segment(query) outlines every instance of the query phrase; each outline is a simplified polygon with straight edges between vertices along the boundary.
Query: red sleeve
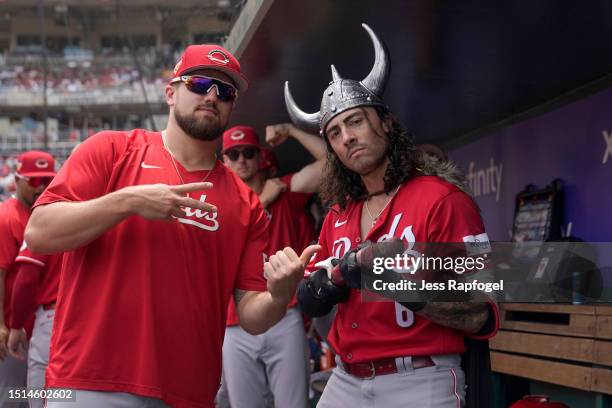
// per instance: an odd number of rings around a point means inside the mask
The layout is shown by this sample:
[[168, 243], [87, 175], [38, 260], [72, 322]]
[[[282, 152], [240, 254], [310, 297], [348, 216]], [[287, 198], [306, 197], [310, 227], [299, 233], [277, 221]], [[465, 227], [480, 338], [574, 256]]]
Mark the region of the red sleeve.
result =
[[48, 204], [60, 201], [86, 201], [106, 194], [114, 163], [118, 160], [125, 151], [127, 146], [127, 133], [121, 132], [104, 131], [96, 134], [84, 141], [79, 147], [69, 158], [62, 167], [51, 183], [35, 204], [35, 206]]
[[438, 243], [443, 242], [459, 243], [464, 242], [464, 238], [481, 234], [485, 232], [483, 223], [478, 209], [473, 200], [466, 194], [460, 191], [456, 191], [447, 195], [438, 201], [434, 206], [428, 217], [427, 223], [428, 235], [428, 242]]
[[0, 268], [8, 271], [14, 262], [15, 258], [17, 255], [19, 247], [21, 243], [16, 241], [15, 237], [12, 230], [12, 220], [10, 215], [4, 209], [0, 207]]
[[291, 191], [291, 182], [293, 177], [296, 173], [291, 173], [280, 178], [283, 183], [287, 185], [288, 189], [286, 193], [292, 202], [297, 208], [303, 209], [308, 201], [312, 197], [312, 193], [300, 193]]
[[235, 287], [242, 290], [259, 291], [264, 291], [268, 289], [263, 275], [263, 266], [265, 253], [268, 243], [268, 220], [264, 212], [261, 204], [255, 193], [249, 191], [250, 196], [251, 214], [249, 236], [242, 253]]
[[18, 255], [15, 260], [16, 263], [21, 264], [26, 263], [41, 267], [42, 268], [46, 267], [48, 259], [49, 259], [50, 255], [46, 255], [34, 254], [28, 249], [25, 240], [21, 246], [21, 247]]
[[31, 317], [35, 313], [36, 307], [36, 299], [38, 287], [41, 277], [42, 271], [42, 267], [32, 263], [26, 262], [19, 266], [13, 288], [11, 308], [12, 313], [11, 318], [10, 327], [19, 329], [24, 328]]

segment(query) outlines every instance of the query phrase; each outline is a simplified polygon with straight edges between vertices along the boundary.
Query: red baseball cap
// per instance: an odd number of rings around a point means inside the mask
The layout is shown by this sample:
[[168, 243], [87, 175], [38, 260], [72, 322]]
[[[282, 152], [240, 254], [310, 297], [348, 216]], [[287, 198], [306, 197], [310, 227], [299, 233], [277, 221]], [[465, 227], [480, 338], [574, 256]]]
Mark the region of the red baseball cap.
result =
[[232, 148], [239, 146], [252, 146], [260, 149], [259, 138], [254, 128], [247, 126], [235, 126], [223, 132], [223, 138], [222, 153], [223, 153]]
[[271, 150], [266, 148], [262, 148], [261, 151], [261, 155], [260, 168], [261, 170], [265, 170], [278, 167], [278, 160], [276, 154]]
[[49, 153], [41, 151], [27, 151], [18, 156], [17, 159], [16, 173], [21, 176], [30, 177], [53, 177], [56, 175], [55, 168], [55, 159]]
[[202, 44], [198, 45], [192, 45], [188, 46], [174, 67], [172, 81], [181, 76], [200, 69], [212, 69], [220, 71], [229, 76], [238, 90], [242, 92], [247, 90], [249, 85], [246, 77], [241, 72], [240, 63], [231, 53], [221, 46], [212, 44]]

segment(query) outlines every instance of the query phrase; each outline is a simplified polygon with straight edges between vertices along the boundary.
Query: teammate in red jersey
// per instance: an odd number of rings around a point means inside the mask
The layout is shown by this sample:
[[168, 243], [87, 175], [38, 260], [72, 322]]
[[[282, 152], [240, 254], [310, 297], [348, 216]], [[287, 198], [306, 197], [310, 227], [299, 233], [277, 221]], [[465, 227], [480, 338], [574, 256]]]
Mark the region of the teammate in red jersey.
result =
[[[174, 76], [164, 90], [170, 118], [163, 133], [143, 130], [100, 132], [80, 145], [36, 204], [24, 237], [32, 252], [47, 253], [70, 251], [63, 260], [46, 380], [47, 388], [75, 388], [78, 405], [90, 407], [141, 406], [212, 407], [221, 372], [221, 350], [228, 302], [233, 293], [242, 328], [253, 334], [263, 333], [281, 319], [303, 273], [305, 262], [318, 247], [310, 247], [300, 256], [289, 248], [274, 256], [286, 266], [280, 270], [267, 270], [267, 282], [263, 276], [263, 257], [267, 243], [267, 220], [257, 196], [215, 158], [217, 142], [228, 122], [237, 93], [248, 89], [238, 61], [225, 49], [216, 45], [189, 45], [175, 67]], [[74, 407], [71, 401], [48, 401], [47, 407]]]
[[[49, 360], [49, 351], [51, 332], [56, 302], [63, 254], [41, 255], [32, 254], [24, 242], [15, 261], [18, 266], [12, 295], [11, 320], [11, 326], [8, 344], [9, 353], [14, 357], [23, 361], [27, 360], [27, 384], [28, 388], [41, 389], [45, 387], [45, 373]], [[31, 315], [35, 315], [34, 325], [29, 345], [26, 329], [27, 322]], [[30, 408], [42, 408], [44, 400], [39, 398], [29, 398]]]
[[[318, 190], [325, 158], [325, 144], [320, 138], [297, 129], [291, 124], [268, 125], [266, 132], [268, 141], [277, 146], [291, 136], [303, 145], [317, 159], [296, 173], [277, 179], [267, 177], [274, 169], [274, 157], [272, 152], [264, 153], [260, 146], [258, 137], [254, 128], [247, 126], [235, 126], [225, 132], [223, 138], [224, 163], [245, 182], [260, 198], [270, 221], [269, 240], [267, 255], [272, 255], [288, 246], [298, 251], [307, 246], [313, 235], [312, 224], [306, 221], [305, 206], [312, 193]], [[306, 352], [307, 346], [303, 320], [300, 311], [295, 307], [297, 302], [293, 299], [283, 319], [267, 332], [258, 336], [252, 336], [238, 326], [239, 320], [231, 303], [228, 312], [227, 326], [223, 349], [223, 368], [224, 380], [231, 407], [262, 407], [269, 385], [276, 408], [294, 408], [305, 407], [308, 401], [307, 375], [308, 369]]]
[[[319, 241], [322, 248], [311, 263], [313, 272], [315, 264], [330, 257], [339, 258], [366, 241], [377, 242], [394, 238], [402, 240], [409, 247], [417, 242], [441, 242], [464, 243], [467, 254], [488, 247], [488, 241], [478, 209], [472, 199], [457, 186], [440, 177], [426, 174], [426, 156], [416, 153], [412, 138], [393, 117], [381, 97], [389, 74], [389, 61], [386, 49], [372, 30], [364, 25], [374, 44], [376, 60], [371, 72], [361, 82], [342, 78], [332, 65], [333, 80], [323, 94], [320, 113], [306, 114], [297, 107], [286, 84], [285, 93], [288, 111], [294, 122], [304, 128], [318, 127], [327, 144], [329, 165], [322, 186], [323, 198], [334, 205], [324, 222]], [[338, 309], [328, 340], [337, 354], [338, 365], [326, 387], [317, 407], [360, 406], [409, 407], [460, 407], [465, 399], [464, 374], [460, 366], [460, 353], [465, 351], [464, 336], [485, 338], [494, 334], [497, 327], [497, 307], [491, 302], [365, 302], [359, 285], [343, 286], [331, 282], [325, 268], [312, 273], [300, 286], [299, 301], [305, 312], [320, 316], [338, 303]], [[480, 241], [481, 246], [471, 246], [474, 241]]]
[[[26, 363], [7, 354], [7, 344], [9, 335], [11, 310], [11, 297], [13, 286], [16, 276], [17, 267], [15, 260], [23, 241], [24, 230], [30, 214], [30, 209], [55, 174], [55, 160], [49, 153], [38, 151], [29, 151], [20, 155], [17, 160], [17, 167], [15, 172], [16, 190], [16, 196], [7, 200], [0, 205], [0, 361], [0, 388], [5, 390], [9, 387], [24, 387], [26, 383]], [[25, 316], [22, 324], [31, 332], [33, 316], [30, 314]], [[0, 395], [0, 402], [2, 402], [4, 395]]]

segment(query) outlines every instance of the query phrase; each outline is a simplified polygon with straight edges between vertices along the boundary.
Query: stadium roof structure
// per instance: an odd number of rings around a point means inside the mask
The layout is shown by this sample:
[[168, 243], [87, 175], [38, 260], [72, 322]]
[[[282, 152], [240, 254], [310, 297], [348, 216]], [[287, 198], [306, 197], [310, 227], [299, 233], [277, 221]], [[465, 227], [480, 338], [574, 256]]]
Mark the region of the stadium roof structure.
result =
[[[105, 7], [126, 6], [133, 7], [156, 6], [170, 6], [179, 8], [184, 7], [192, 7], [196, 6], [201, 7], [228, 7], [237, 1], [223, 0], [180, 0], [168, 2], [167, 0], [44, 0], [44, 6], [54, 6], [59, 5], [72, 6]], [[31, 6], [37, 6], [41, 0], [0, 0], [0, 5]]]
[[[239, 98], [233, 122], [253, 125], [261, 129], [268, 123], [288, 120], [283, 98], [283, 83], [288, 80], [294, 97], [303, 111], [312, 112], [318, 111], [322, 92], [331, 79], [330, 64], [334, 64], [344, 78], [361, 79], [369, 72], [373, 59], [372, 44], [360, 24], [365, 21], [385, 40], [391, 53], [392, 71], [384, 98], [399, 119], [413, 131], [419, 143], [432, 142], [451, 147], [488, 133], [493, 129], [560, 106], [611, 85], [612, 63], [612, 3], [605, 0], [579, 1], [575, 0], [503, 1], [477, 0], [463, 1], [397, 0], [305, 0], [264, 1], [262, 10], [249, 10], [248, 2], [242, 13], [249, 13], [253, 23], [240, 37], [235, 34], [243, 25], [240, 16], [229, 38], [230, 48], [239, 52], [242, 65], [252, 83], [251, 90]], [[301, 165], [295, 156], [280, 154], [287, 159], [287, 165]]]
[[17, 16], [26, 17], [37, 16], [41, 4], [47, 16], [58, 15], [67, 15], [75, 17], [78, 21], [87, 12], [87, 20], [108, 18], [109, 14], [116, 15], [118, 11], [127, 12], [137, 12], [147, 11], [149, 15], [154, 11], [158, 22], [169, 16], [185, 18], [191, 16], [213, 15], [224, 16], [226, 20], [232, 19], [240, 10], [243, 4], [242, 0], [178, 0], [174, 1], [152, 0], [24, 0], [0, 0], [0, 22]]

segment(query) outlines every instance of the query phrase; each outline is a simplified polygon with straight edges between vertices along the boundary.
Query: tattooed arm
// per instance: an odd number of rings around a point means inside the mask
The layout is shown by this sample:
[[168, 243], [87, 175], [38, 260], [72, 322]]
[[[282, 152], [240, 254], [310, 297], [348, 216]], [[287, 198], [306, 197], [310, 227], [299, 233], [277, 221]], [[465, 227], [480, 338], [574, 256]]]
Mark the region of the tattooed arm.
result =
[[443, 326], [473, 334], [478, 333], [483, 327], [489, 318], [491, 313], [490, 304], [486, 302], [429, 302], [417, 314], [423, 316], [432, 322]]

